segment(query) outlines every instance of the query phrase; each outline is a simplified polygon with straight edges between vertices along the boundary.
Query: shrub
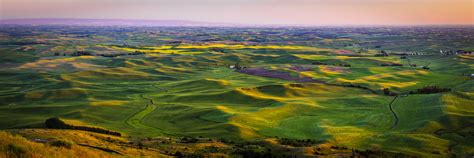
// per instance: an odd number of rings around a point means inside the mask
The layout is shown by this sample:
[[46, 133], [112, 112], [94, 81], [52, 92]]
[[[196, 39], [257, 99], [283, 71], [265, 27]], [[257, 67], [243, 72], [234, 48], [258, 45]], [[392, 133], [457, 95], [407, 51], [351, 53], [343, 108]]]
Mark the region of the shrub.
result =
[[246, 148], [244, 149], [239, 149], [233, 152], [233, 154], [240, 155], [241, 157], [248, 158], [269, 158], [282, 157], [286, 157], [288, 156], [283, 156], [272, 152], [268, 150], [264, 151], [259, 151], [251, 149]]
[[185, 156], [182, 152], [178, 151], [172, 156], [174, 156], [180, 158], [185, 157]]
[[183, 137], [181, 140], [181, 142], [186, 143], [197, 143], [199, 140], [196, 138], [191, 138]]
[[327, 65], [327, 64], [322, 62], [316, 61], [317, 62], [313, 62], [312, 65]]
[[56, 147], [63, 147], [69, 149], [71, 149], [73, 143], [69, 141], [63, 140], [57, 140], [49, 142], [49, 145]]
[[388, 88], [384, 88], [383, 91], [385, 95], [390, 95], [391, 94], [389, 89]]
[[45, 122], [46, 127], [54, 129], [69, 129], [70, 127], [58, 118], [49, 118], [51, 119], [47, 119]]
[[26, 150], [21, 146], [19, 146], [15, 144], [8, 144], [6, 148], [7, 148], [7, 152], [11, 153], [11, 154], [16, 156], [17, 157], [22, 157], [20, 156], [26, 153]]

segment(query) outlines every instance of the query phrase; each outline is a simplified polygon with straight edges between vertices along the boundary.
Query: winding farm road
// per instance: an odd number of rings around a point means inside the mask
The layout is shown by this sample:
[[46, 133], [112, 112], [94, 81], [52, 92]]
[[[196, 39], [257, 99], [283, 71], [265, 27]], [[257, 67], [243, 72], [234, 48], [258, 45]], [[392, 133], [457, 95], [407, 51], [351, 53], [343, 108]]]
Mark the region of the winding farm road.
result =
[[143, 94], [142, 94], [139, 96], [145, 99], [150, 100], [149, 102], [143, 110], [137, 112], [129, 117], [126, 122], [131, 126], [136, 128], [140, 128], [143, 127], [141, 123], [141, 120], [146, 116], [152, 112], [153, 110], [157, 108], [158, 107], [154, 104], [152, 99], [149, 99], [143, 96]]
[[86, 144], [77, 144], [77, 145], [91, 148], [99, 150], [110, 153], [121, 155], [123, 156], [123, 154], [117, 151], [111, 149], [95, 146], [94, 146]]
[[150, 101], [149, 102], [143, 110], [137, 112], [129, 117], [126, 121], [129, 126], [136, 128], [146, 128], [144, 129], [150, 128], [154, 128], [147, 125], [141, 123], [144, 117], [148, 115], [157, 108], [152, 99], [148, 98], [147, 98], [142, 94], [139, 96]]
[[392, 100], [388, 105], [390, 110], [393, 115], [395, 120], [393, 124], [390, 128], [391, 129], [395, 128], [398, 124], [399, 120], [399, 119], [397, 115], [393, 109], [393, 104], [399, 96], [395, 96]]
[[[140, 97], [146, 100], [150, 100], [149, 101], [144, 109], [135, 113], [129, 117], [126, 121], [126, 123], [130, 126], [134, 128], [146, 129], [156, 131], [163, 134], [170, 135], [178, 135], [180, 134], [168, 132], [162, 129], [155, 127], [147, 125], [142, 122], [144, 118], [157, 109], [158, 105], [156, 104], [155, 103], [153, 99], [151, 98], [146, 97], [144, 94], [140, 94]], [[163, 92], [167, 92], [167, 90], [166, 90]], [[162, 89], [160, 88], [160, 90], [164, 90]], [[154, 87], [156, 88], [157, 87], [153, 86]]]
[[[447, 129], [445, 128], [439, 129], [433, 132], [437, 137], [442, 138], [442, 135], [445, 134], [451, 133], [452, 134], [456, 134], [460, 136], [464, 139], [469, 136], [462, 134], [458, 131], [464, 130], [466, 128], [473, 127], [474, 125], [474, 124], [468, 124], [466, 125], [465, 125], [456, 129]], [[449, 153], [453, 153], [453, 148], [458, 145], [460, 144], [460, 143], [454, 140], [455, 141], [450, 141], [450, 144], [448, 145], [448, 149], [447, 149]]]

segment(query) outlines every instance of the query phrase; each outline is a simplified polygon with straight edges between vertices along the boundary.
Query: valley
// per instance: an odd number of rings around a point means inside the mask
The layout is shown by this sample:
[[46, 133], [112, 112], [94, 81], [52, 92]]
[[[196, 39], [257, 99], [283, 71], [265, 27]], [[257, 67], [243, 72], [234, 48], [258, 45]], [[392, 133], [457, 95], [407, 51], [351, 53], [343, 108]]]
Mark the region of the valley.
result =
[[[5, 139], [18, 140], [28, 146], [49, 146], [35, 140], [67, 140], [73, 147], [84, 151], [85, 157], [146, 156], [154, 157], [181, 156], [208, 156], [253, 157], [266, 156], [348, 156], [354, 155], [383, 157], [391, 156], [444, 157], [455, 156], [470, 157], [474, 152], [474, 77], [474, 37], [465, 34], [474, 34], [474, 28], [409, 28], [250, 28], [164, 27], [20, 26], [0, 26], [0, 128]], [[50, 129], [45, 126], [45, 120], [58, 117], [68, 123], [120, 132], [122, 136], [113, 136], [75, 129]], [[440, 50], [453, 50], [453, 54], [440, 53]], [[56, 152], [46, 148], [43, 153]], [[417, 42], [409, 42], [400, 39], [409, 39]], [[109, 149], [115, 152], [107, 152], [101, 148]], [[439, 38], [446, 34], [451, 38]]]

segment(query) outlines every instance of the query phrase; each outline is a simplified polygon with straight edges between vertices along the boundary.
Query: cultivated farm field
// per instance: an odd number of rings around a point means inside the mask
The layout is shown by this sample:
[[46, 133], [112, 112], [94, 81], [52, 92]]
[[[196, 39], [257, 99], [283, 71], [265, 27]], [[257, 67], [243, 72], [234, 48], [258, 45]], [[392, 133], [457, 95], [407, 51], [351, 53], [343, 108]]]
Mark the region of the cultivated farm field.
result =
[[[108, 144], [109, 148], [127, 155], [139, 155], [142, 145], [148, 148], [140, 154], [150, 155], [173, 156], [178, 150], [184, 154], [209, 153], [233, 155], [225, 152], [227, 145], [234, 143], [259, 141], [275, 145], [286, 145], [283, 140], [311, 140], [312, 144], [304, 147], [295, 146], [287, 155], [352, 155], [355, 149], [375, 154], [397, 154], [428, 157], [471, 156], [474, 152], [474, 91], [473, 78], [474, 70], [473, 37], [462, 36], [444, 41], [428, 34], [422, 37], [405, 35], [411, 28], [400, 29], [396, 36], [383, 34], [362, 36], [349, 28], [343, 33], [328, 29], [345, 37], [322, 35], [319, 29], [304, 28], [290, 30], [274, 28], [145, 28], [99, 27], [95, 28], [71, 27], [15, 27], [1, 26], [0, 34], [0, 129], [29, 138], [51, 137], [52, 133], [65, 132], [45, 128], [45, 120], [56, 117], [75, 125], [101, 128], [122, 133], [116, 142], [128, 141], [141, 143], [140, 149], [122, 150], [115, 144]], [[220, 150], [197, 152], [202, 148], [195, 146], [187, 146], [193, 150], [180, 149], [184, 144], [171, 143], [172, 149], [150, 142], [167, 138], [173, 141], [182, 138], [194, 138], [220, 140], [212, 144]], [[401, 44], [399, 37], [410, 38], [431, 38], [436, 40], [419, 41], [420, 48]], [[62, 134], [74, 144], [84, 144], [80, 148], [88, 145], [70, 134]], [[462, 49], [466, 53], [440, 54], [439, 49], [450, 50]], [[450, 29], [430, 28], [436, 31], [448, 34]], [[380, 38], [393, 43], [372, 43]], [[333, 147], [322, 152], [312, 150], [326, 147]], [[473, 28], [466, 28], [466, 32], [474, 33]], [[423, 53], [409, 54], [418, 50]]]

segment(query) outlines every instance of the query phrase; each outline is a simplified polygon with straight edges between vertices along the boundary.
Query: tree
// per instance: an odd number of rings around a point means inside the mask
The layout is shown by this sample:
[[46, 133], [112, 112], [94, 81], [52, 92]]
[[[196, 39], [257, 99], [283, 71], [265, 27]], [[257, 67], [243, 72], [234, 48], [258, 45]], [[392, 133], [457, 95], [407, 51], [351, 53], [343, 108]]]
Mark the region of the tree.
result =
[[391, 95], [391, 93], [389, 89], [390, 88], [384, 88], [383, 91], [384, 94], [387, 95]]

